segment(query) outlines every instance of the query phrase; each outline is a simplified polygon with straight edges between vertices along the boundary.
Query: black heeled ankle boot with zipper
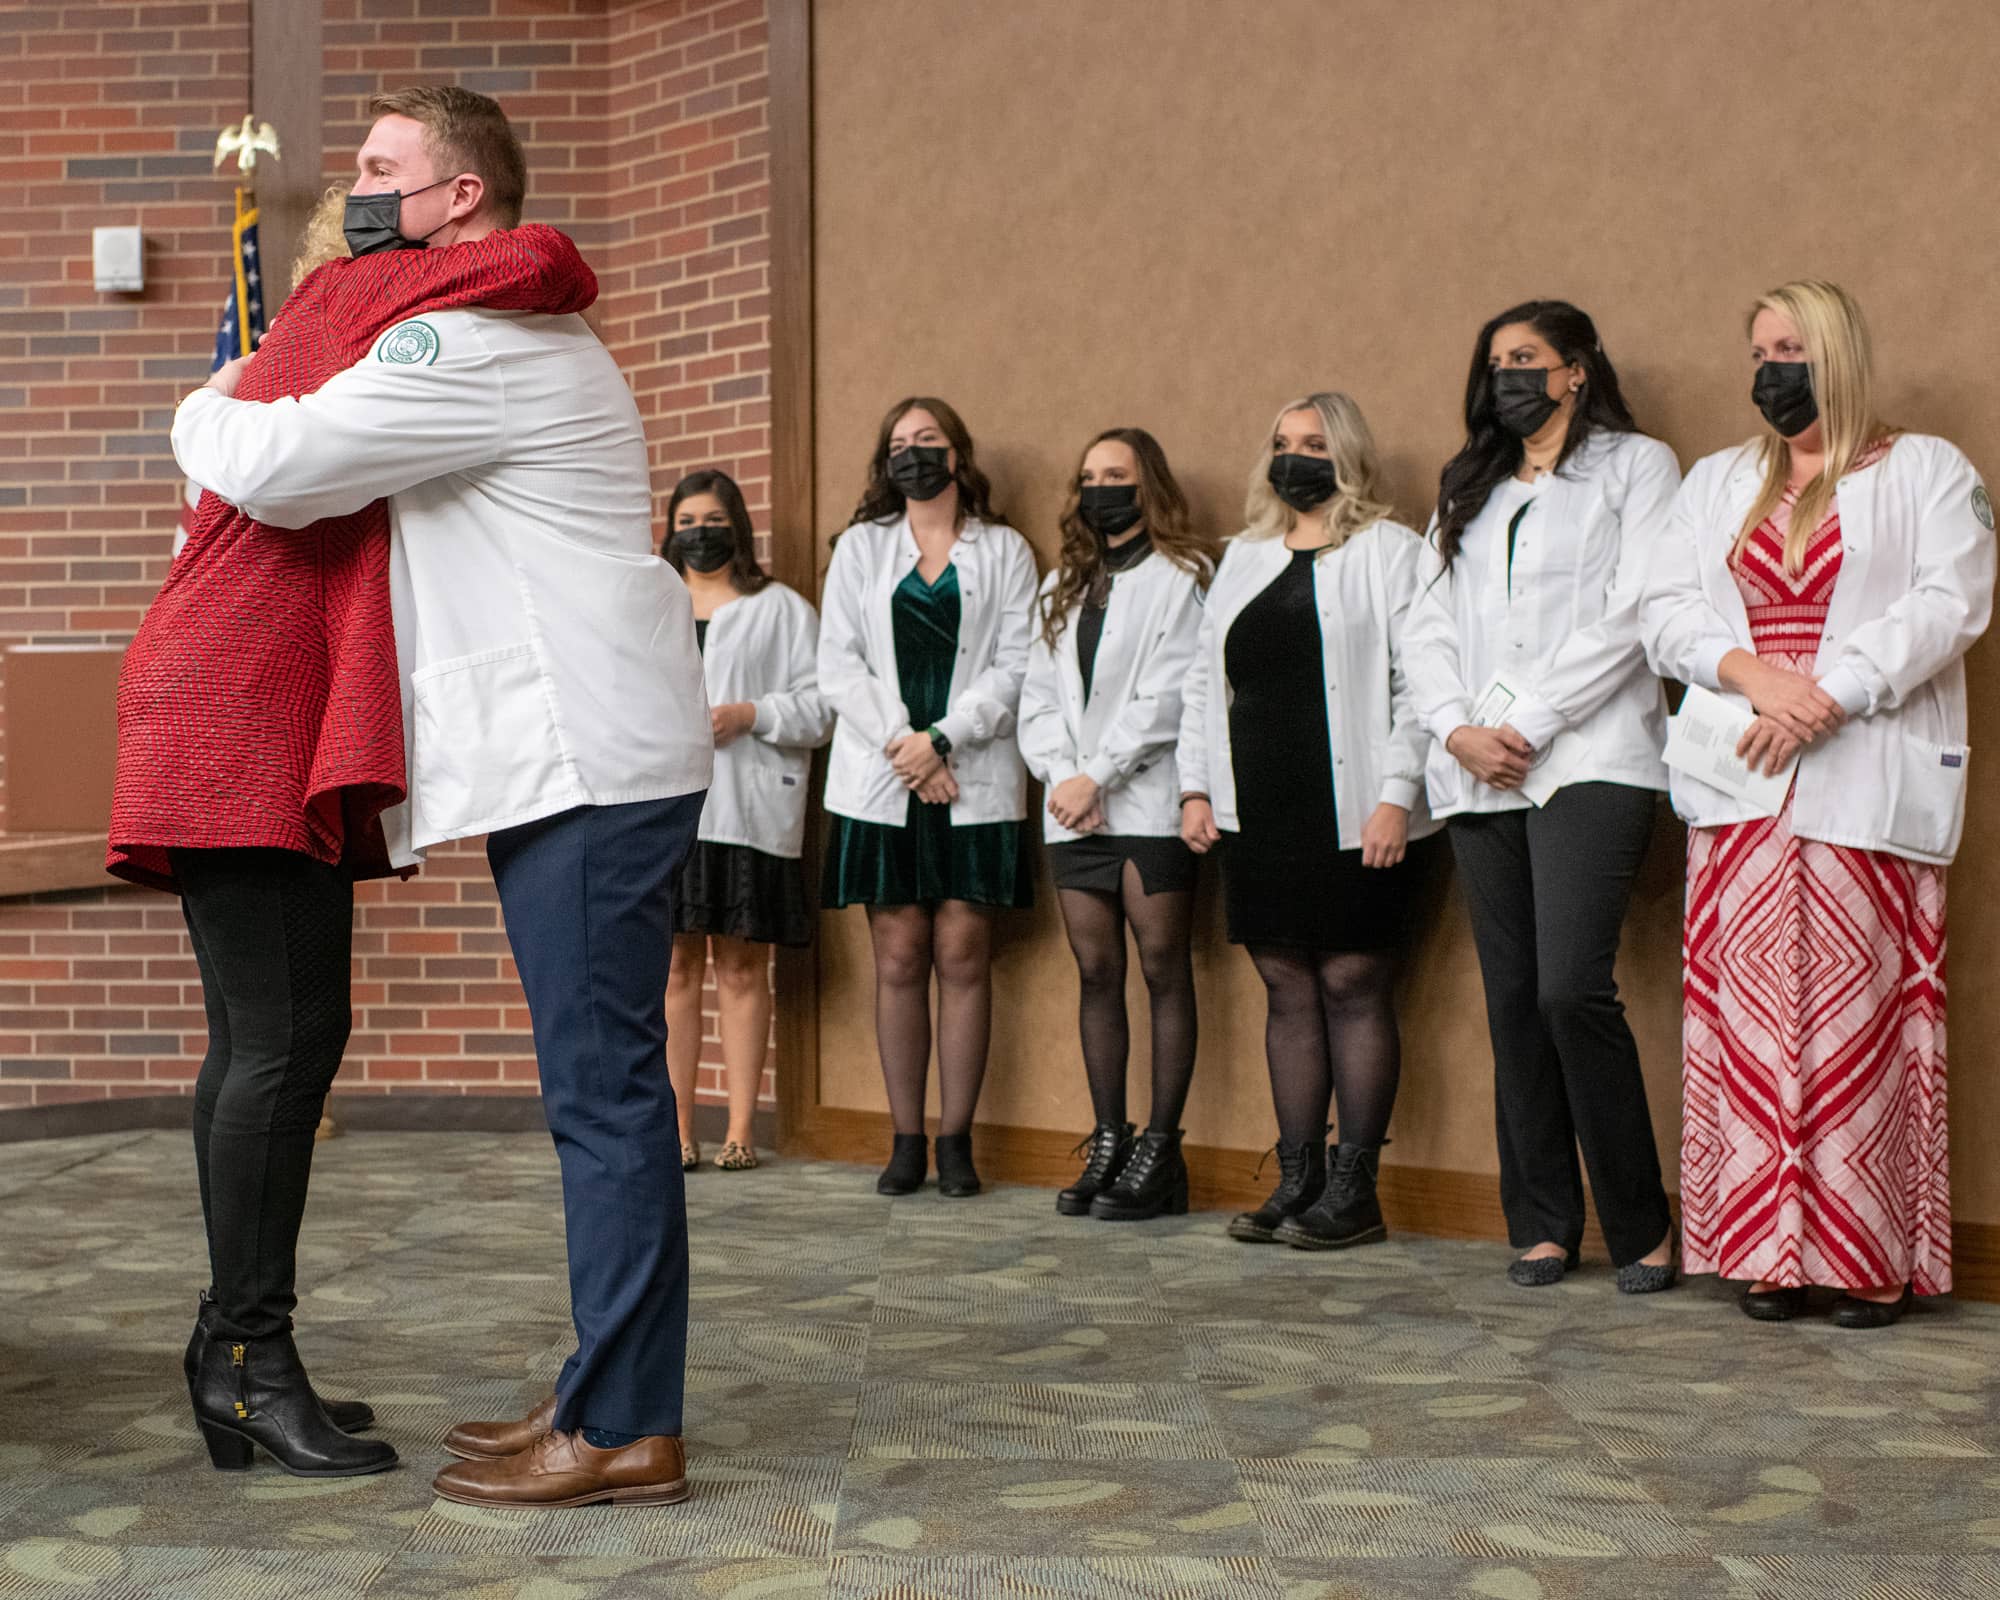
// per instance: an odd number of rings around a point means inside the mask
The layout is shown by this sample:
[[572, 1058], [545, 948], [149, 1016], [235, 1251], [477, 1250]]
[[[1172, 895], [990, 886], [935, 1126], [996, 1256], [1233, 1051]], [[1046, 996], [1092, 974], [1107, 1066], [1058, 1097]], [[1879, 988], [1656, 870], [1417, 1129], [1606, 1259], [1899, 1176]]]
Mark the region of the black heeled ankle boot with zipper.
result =
[[1326, 1154], [1324, 1145], [1317, 1140], [1297, 1145], [1278, 1144], [1276, 1148], [1281, 1176], [1278, 1186], [1260, 1208], [1235, 1216], [1226, 1228], [1229, 1236], [1245, 1242], [1272, 1242], [1280, 1223], [1313, 1205], [1325, 1187]]
[[1163, 1215], [1185, 1215], [1189, 1205], [1189, 1176], [1181, 1148], [1183, 1130], [1166, 1131], [1149, 1129], [1135, 1142], [1130, 1157], [1115, 1182], [1093, 1200], [1089, 1214], [1097, 1220], [1124, 1221], [1148, 1220]]
[[916, 1192], [924, 1184], [929, 1162], [929, 1146], [927, 1137], [922, 1134], [907, 1135], [899, 1133], [894, 1135], [890, 1161], [878, 1178], [876, 1185], [877, 1193], [887, 1195], [904, 1195]]
[[1324, 1250], [1345, 1248], [1386, 1239], [1386, 1228], [1377, 1193], [1379, 1150], [1339, 1143], [1329, 1155], [1326, 1183], [1320, 1198], [1309, 1207], [1280, 1223], [1274, 1230], [1274, 1241], [1302, 1249]]
[[[212, 1337], [213, 1301], [209, 1291], [203, 1289], [199, 1296], [197, 1321], [184, 1356], [184, 1373], [191, 1390], [199, 1366], [202, 1350]], [[329, 1420], [345, 1433], [356, 1433], [372, 1427], [376, 1415], [367, 1403], [360, 1401], [332, 1400], [316, 1395]]]
[[1098, 1123], [1090, 1136], [1071, 1153], [1078, 1154], [1087, 1146], [1089, 1154], [1083, 1171], [1073, 1183], [1058, 1194], [1055, 1207], [1062, 1216], [1081, 1216], [1089, 1214], [1094, 1200], [1114, 1183], [1132, 1152], [1135, 1131], [1132, 1123], [1106, 1123]]
[[939, 1194], [954, 1198], [977, 1196], [981, 1191], [982, 1185], [973, 1163], [971, 1133], [954, 1134], [939, 1134], [935, 1146]]
[[399, 1464], [396, 1450], [384, 1441], [354, 1438], [332, 1424], [313, 1392], [289, 1331], [250, 1341], [211, 1337], [200, 1350], [190, 1387], [191, 1407], [213, 1464], [219, 1470], [244, 1470], [252, 1465], [257, 1447], [263, 1449], [289, 1474], [304, 1477], [347, 1477], [381, 1472]]

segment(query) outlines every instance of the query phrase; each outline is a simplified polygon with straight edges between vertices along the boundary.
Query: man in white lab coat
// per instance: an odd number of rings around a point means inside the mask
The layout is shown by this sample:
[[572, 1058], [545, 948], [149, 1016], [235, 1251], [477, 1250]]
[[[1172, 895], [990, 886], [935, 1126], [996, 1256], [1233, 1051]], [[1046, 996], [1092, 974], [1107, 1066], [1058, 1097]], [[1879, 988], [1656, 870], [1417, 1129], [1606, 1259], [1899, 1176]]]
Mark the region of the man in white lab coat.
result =
[[[367, 357], [305, 398], [254, 405], [233, 400], [234, 368], [183, 402], [173, 430], [177, 457], [194, 479], [274, 528], [297, 527], [389, 497], [392, 529], [391, 592], [403, 689], [409, 804], [384, 818], [393, 857], [407, 863], [438, 842], [483, 833], [533, 1022], [546, 1114], [561, 1158], [577, 1345], [547, 1401], [521, 1422], [461, 1424], [447, 1442], [461, 1460], [438, 1477], [438, 1493], [463, 1503], [520, 1506], [674, 1502], [687, 1494], [680, 1430], [687, 1315], [686, 1224], [674, 1105], [664, 1054], [672, 881], [694, 838], [713, 751], [689, 595], [652, 549], [649, 463], [638, 411], [612, 358], [579, 318], [464, 309], [434, 313], [390, 327]], [[346, 222], [352, 248], [447, 248], [517, 221], [524, 174], [518, 144], [495, 102], [459, 89], [421, 89], [378, 99]]]

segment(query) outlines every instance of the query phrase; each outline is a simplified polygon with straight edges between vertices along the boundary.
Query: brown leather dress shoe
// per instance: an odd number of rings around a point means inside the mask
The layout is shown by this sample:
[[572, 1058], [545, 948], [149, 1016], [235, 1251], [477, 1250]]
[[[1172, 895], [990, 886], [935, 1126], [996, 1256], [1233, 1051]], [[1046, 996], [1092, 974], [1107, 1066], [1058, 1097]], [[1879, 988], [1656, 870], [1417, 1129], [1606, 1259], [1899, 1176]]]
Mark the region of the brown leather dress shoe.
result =
[[633, 1505], [661, 1505], [684, 1501], [689, 1495], [682, 1441], [673, 1436], [649, 1436], [617, 1449], [599, 1449], [587, 1444], [580, 1431], [547, 1433], [522, 1452], [500, 1461], [462, 1461], [444, 1469], [434, 1481], [435, 1493], [447, 1500], [472, 1506], [536, 1508], [574, 1507], [603, 1502]]
[[464, 1422], [453, 1427], [444, 1439], [444, 1448], [453, 1455], [466, 1460], [500, 1460], [520, 1453], [551, 1432], [558, 1399], [552, 1394], [523, 1419], [507, 1422]]

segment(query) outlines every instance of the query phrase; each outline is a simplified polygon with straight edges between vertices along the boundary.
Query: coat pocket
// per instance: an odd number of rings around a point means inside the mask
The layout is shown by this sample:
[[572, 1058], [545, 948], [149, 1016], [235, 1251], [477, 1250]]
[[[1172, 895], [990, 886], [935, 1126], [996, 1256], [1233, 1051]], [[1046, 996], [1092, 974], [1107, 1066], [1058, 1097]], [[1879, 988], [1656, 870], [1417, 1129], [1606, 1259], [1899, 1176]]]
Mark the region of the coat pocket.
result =
[[420, 836], [446, 837], [525, 812], [565, 788], [564, 762], [545, 683], [532, 645], [524, 644], [451, 659], [413, 672], [414, 726], [411, 780]]
[[1897, 741], [1891, 778], [1892, 790], [1888, 834], [1890, 843], [1927, 856], [1944, 857], [1953, 854], [1962, 828], [1969, 747], [1963, 744], [1940, 744], [1906, 736]]

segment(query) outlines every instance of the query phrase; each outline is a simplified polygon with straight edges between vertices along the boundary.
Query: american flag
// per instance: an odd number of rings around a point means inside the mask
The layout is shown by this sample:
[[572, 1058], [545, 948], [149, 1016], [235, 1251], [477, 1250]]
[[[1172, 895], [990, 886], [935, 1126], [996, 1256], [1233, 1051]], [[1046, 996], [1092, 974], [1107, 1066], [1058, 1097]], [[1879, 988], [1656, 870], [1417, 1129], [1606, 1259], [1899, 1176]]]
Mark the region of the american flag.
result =
[[[233, 273], [215, 342], [211, 373], [242, 355], [253, 353], [266, 331], [257, 228], [259, 213], [253, 199], [247, 207], [245, 193], [240, 187], [235, 192], [236, 216], [232, 231], [232, 255]], [[173, 549], [177, 557], [189, 537], [202, 488], [190, 479], [185, 481]]]

